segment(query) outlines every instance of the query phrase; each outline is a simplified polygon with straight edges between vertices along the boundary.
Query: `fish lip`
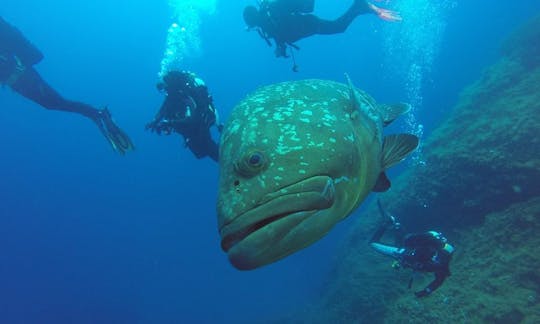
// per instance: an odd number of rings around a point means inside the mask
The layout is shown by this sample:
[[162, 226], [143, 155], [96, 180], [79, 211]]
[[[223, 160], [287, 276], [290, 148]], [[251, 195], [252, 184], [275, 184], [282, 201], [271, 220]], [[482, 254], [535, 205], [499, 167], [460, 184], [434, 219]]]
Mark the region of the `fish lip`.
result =
[[275, 191], [266, 195], [252, 208], [237, 216], [230, 222], [222, 226], [219, 231], [222, 238], [221, 243], [222, 248], [226, 253], [234, 246], [253, 233], [263, 228], [267, 225], [286, 217], [303, 212], [315, 211], [329, 208], [334, 204], [335, 194], [334, 180], [327, 175], [310, 177]]

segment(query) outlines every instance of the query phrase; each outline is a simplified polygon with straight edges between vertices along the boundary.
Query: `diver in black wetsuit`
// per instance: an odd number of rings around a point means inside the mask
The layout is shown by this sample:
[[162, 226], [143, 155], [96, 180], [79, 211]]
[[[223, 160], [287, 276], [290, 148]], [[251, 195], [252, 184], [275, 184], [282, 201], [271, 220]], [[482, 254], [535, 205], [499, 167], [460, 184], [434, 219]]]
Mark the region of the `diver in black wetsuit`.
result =
[[[435, 276], [434, 280], [425, 288], [414, 293], [418, 297], [425, 297], [441, 286], [444, 281], [450, 274], [449, 265], [454, 248], [441, 233], [433, 231], [409, 234], [405, 236], [401, 247], [392, 246], [379, 243], [379, 240], [387, 229], [392, 228], [400, 230], [401, 226], [392, 215], [386, 212], [378, 199], [378, 204], [380, 212], [387, 220], [376, 231], [368, 243], [378, 252], [396, 259], [396, 267], [410, 268], [414, 271], [423, 272], [432, 272]], [[410, 288], [412, 284], [412, 277], [408, 287]]]
[[153, 121], [146, 125], [146, 129], [149, 129], [159, 134], [163, 133], [169, 136], [173, 131], [180, 134], [184, 137], [186, 145], [198, 159], [208, 156], [215, 161], [218, 161], [219, 150], [218, 145], [212, 138], [209, 128], [215, 125], [220, 133], [223, 127], [219, 122], [219, 117], [216, 109], [213, 104], [213, 100], [203, 80], [196, 76], [194, 73], [186, 71], [170, 71], [163, 77], [163, 81], [157, 84], [157, 90], [166, 92], [166, 98]]
[[344, 32], [352, 22], [358, 15], [372, 13], [376, 14], [381, 18], [390, 21], [402, 20], [396, 12], [380, 8], [364, 0], [355, 0], [352, 6], [341, 16], [335, 20], [324, 20], [310, 13], [314, 10], [314, 0], [264, 0], [260, 2], [259, 8], [252, 6], [245, 7], [243, 15], [245, 21], [249, 29], [255, 28], [263, 39], [271, 46], [270, 39], [274, 39], [276, 46], [275, 55], [278, 57], [288, 57], [286, 52], [287, 46], [297, 49], [299, 48], [294, 43], [301, 39], [317, 34], [334, 34]]
[[47, 109], [78, 113], [89, 118], [95, 122], [114, 150], [122, 154], [133, 149], [133, 145], [128, 137], [114, 122], [108, 109], [97, 109], [87, 104], [65, 99], [40, 77], [39, 73], [32, 67], [43, 59], [42, 53], [16, 28], [0, 17], [0, 84], [9, 86], [13, 90]]

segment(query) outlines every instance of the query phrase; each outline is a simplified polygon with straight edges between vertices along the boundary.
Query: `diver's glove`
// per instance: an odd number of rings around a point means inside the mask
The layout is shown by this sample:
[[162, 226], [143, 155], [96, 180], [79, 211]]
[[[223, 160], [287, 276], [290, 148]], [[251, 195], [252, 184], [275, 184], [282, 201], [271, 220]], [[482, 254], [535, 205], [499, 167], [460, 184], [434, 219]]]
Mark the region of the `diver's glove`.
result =
[[166, 136], [171, 134], [173, 130], [173, 126], [171, 124], [168, 119], [161, 119], [159, 120], [155, 120], [151, 122], [146, 125], [145, 129], [156, 133], [160, 136], [163, 132]]
[[154, 120], [146, 125], [146, 130], [150, 130], [157, 133], [160, 136], [163, 132], [165, 135], [169, 135], [175, 132], [180, 133], [184, 133], [184, 129], [197, 122], [192, 118], [171, 118], [173, 119], [165, 118]]
[[111, 115], [108, 109], [105, 108], [98, 111], [97, 117], [93, 118], [101, 132], [109, 142], [113, 149], [117, 152], [123, 155], [128, 151], [134, 150], [134, 146], [127, 134], [118, 127], [113, 120]]

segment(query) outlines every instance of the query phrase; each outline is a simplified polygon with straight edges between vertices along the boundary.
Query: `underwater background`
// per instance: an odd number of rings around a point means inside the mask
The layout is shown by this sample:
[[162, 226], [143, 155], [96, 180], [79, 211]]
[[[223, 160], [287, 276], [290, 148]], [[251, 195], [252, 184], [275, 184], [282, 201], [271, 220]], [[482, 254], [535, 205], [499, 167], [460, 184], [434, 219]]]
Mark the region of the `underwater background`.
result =
[[[504, 123], [509, 114], [520, 112], [507, 105], [487, 117], [478, 107], [496, 107], [477, 100], [471, 88], [460, 97], [466, 87], [475, 83], [487, 99], [518, 83], [538, 68], [539, 51], [529, 53], [525, 46], [519, 60], [530, 63], [519, 69], [499, 63], [501, 56], [516, 57], [513, 44], [538, 44], [534, 35], [503, 46], [506, 39], [522, 25], [540, 13], [540, 1], [532, 0], [518, 2], [395, 0], [385, 5], [403, 13], [403, 23], [388, 23], [371, 16], [359, 16], [345, 33], [331, 36], [316, 36], [300, 41], [296, 59], [301, 72], [292, 73], [292, 61], [275, 58], [273, 52], [255, 32], [247, 32], [242, 18], [243, 7], [255, 1], [51, 1], [3, 0], [0, 15], [23, 32], [46, 56], [36, 67], [42, 76], [65, 97], [99, 106], [108, 106], [118, 124], [130, 134], [137, 151], [122, 157], [112, 151], [92, 122], [76, 114], [48, 111], [4, 87], [0, 95], [0, 323], [188, 323], [292, 321], [315, 322], [450, 321], [450, 314], [437, 310], [439, 306], [464, 310], [452, 322], [532, 322], [540, 317], [537, 296], [540, 292], [540, 277], [534, 275], [540, 265], [537, 257], [519, 257], [525, 268], [533, 269], [521, 276], [525, 289], [510, 279], [512, 268], [493, 272], [479, 272], [503, 261], [516, 262], [511, 256], [527, 237], [537, 237], [537, 232], [515, 238], [525, 228], [538, 228], [539, 209], [502, 205], [508, 195], [521, 194], [519, 201], [537, 198], [539, 149], [537, 124], [524, 128], [533, 132], [515, 136], [524, 150], [522, 182], [507, 193], [464, 185], [469, 174], [475, 182], [497, 188], [496, 173], [483, 173], [463, 161], [445, 169], [440, 166], [457, 152], [466, 157], [480, 155], [483, 162], [505, 153], [479, 150], [484, 144], [472, 145], [470, 136], [462, 140], [471, 147], [460, 147], [460, 137], [478, 131], [485, 137], [490, 125], [500, 123], [502, 130], [520, 126]], [[420, 153], [389, 172], [390, 179], [401, 178], [384, 198], [411, 231], [440, 227], [459, 250], [475, 253], [457, 255], [451, 266], [454, 275], [422, 305], [404, 287], [403, 273], [397, 276], [385, 261], [374, 257], [365, 244], [378, 216], [365, 205], [337, 226], [321, 241], [279, 262], [254, 271], [235, 271], [220, 248], [215, 208], [218, 168], [210, 159], [196, 160], [177, 136], [158, 136], [144, 130], [144, 125], [152, 119], [164, 97], [154, 88], [170, 45], [179, 51], [176, 64], [197, 73], [205, 80], [224, 121], [236, 103], [259, 86], [281, 81], [316, 78], [344, 81], [347, 72], [355, 84], [381, 102], [410, 101], [415, 111], [408, 121], [398, 121], [386, 133], [412, 130], [429, 140]], [[315, 14], [331, 19], [342, 13], [352, 1], [317, 0]], [[526, 218], [508, 235], [500, 237], [496, 220], [512, 221], [512, 207]], [[471, 206], [476, 219], [460, 217], [448, 221], [449, 205]], [[189, 37], [171, 43], [170, 26], [176, 19], [185, 24]], [[475, 103], [449, 126], [447, 119], [464, 99]], [[486, 283], [472, 285], [458, 275], [455, 269], [485, 277]], [[531, 78], [531, 85], [515, 93], [538, 98], [538, 78]], [[539, 110], [537, 101], [519, 101], [530, 109], [523, 119], [534, 120]], [[498, 77], [508, 81], [495, 88], [476, 83], [488, 68], [488, 86]], [[451, 184], [460, 193], [449, 203], [440, 199]], [[504, 149], [503, 135], [486, 140], [490, 147]], [[500, 182], [511, 187], [515, 174], [509, 166]], [[524, 302], [506, 309], [497, 296]], [[468, 127], [470, 133], [454, 128], [471, 121], [484, 120]], [[386, 296], [384, 302], [367, 303], [368, 296]], [[477, 250], [476, 241], [499, 249]], [[481, 291], [489, 287], [484, 295], [471, 292], [459, 295], [465, 289]], [[503, 291], [516, 291], [520, 297], [505, 295]], [[481, 309], [503, 309], [484, 315]], [[359, 276], [370, 278], [371, 286], [363, 283]], [[484, 304], [473, 310], [463, 305]]]

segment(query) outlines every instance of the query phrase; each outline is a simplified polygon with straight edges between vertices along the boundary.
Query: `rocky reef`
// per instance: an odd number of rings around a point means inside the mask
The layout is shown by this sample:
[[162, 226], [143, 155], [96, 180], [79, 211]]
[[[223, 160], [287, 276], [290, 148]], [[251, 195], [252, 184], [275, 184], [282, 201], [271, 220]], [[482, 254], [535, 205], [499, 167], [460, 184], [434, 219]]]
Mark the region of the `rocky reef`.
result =
[[423, 288], [433, 277], [429, 274], [415, 279], [411, 291], [406, 287], [411, 274], [409, 270], [393, 270], [389, 259], [375, 254], [366, 244], [380, 217], [373, 206], [363, 213], [345, 241], [340, 259], [329, 279], [320, 301], [300, 316], [296, 315], [291, 319], [299, 322], [328, 323], [363, 322], [370, 323], [422, 323], [426, 322], [449, 323], [540, 323], [540, 254], [537, 250], [540, 243], [540, 15], [512, 34], [503, 44], [499, 61], [486, 69], [480, 79], [462, 92], [458, 103], [447, 118], [426, 141], [423, 149], [426, 165], [412, 166], [394, 182], [391, 190], [380, 196], [390, 212], [400, 216], [407, 229], [418, 231], [433, 229], [443, 231], [456, 248], [451, 265], [452, 274], [441, 288], [428, 297], [420, 299], [414, 297], [413, 291]]

